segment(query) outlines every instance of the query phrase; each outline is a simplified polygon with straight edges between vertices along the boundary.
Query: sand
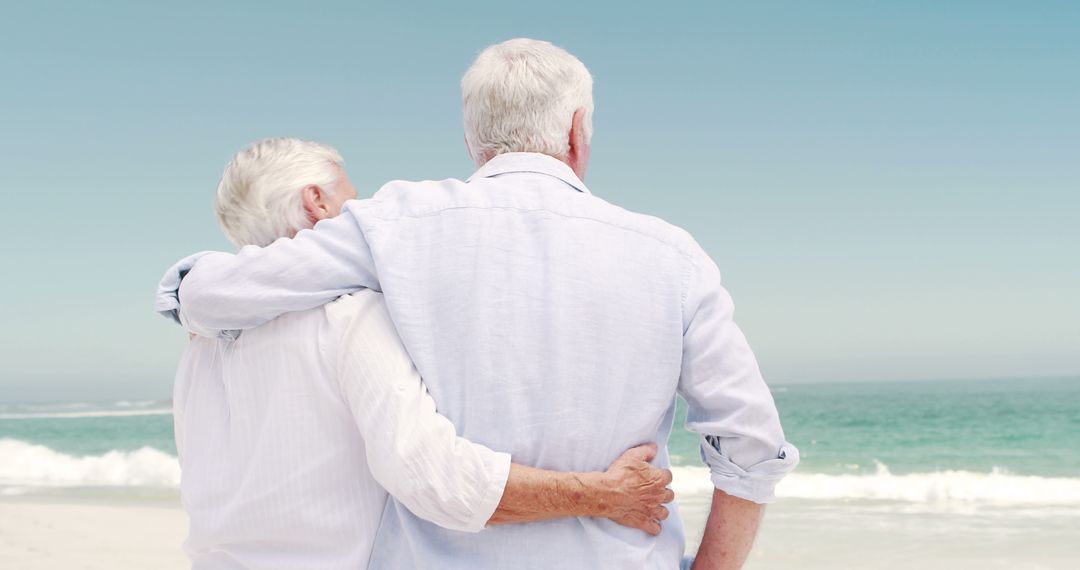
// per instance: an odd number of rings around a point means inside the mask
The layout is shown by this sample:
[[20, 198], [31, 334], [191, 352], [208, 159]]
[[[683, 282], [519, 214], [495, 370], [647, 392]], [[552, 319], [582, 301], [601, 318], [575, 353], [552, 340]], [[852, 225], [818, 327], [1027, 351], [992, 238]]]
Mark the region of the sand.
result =
[[[771, 506], [746, 570], [843, 568], [949, 570], [957, 568], [1046, 569], [1073, 569], [1080, 558], [1080, 520], [1072, 511], [1032, 520], [1031, 513], [942, 512], [903, 505], [851, 505], [791, 500]], [[152, 505], [142, 501], [21, 497], [0, 499], [0, 568], [25, 570], [48, 569], [177, 569], [189, 567], [180, 547], [186, 534], [187, 518], [177, 501], [156, 500]], [[693, 551], [701, 535], [708, 503], [707, 496], [681, 498], [689, 551]]]
[[[138, 501], [116, 500], [104, 503], [102, 499], [5, 498], [0, 501], [0, 568], [17, 568], [21, 570], [86, 569], [118, 570], [127, 569], [178, 569], [190, 567], [180, 547], [187, 533], [187, 517], [177, 501], [157, 500], [151, 506]], [[692, 508], [685, 509], [689, 536], [696, 542], [704, 525], [704, 513], [699, 512], [701, 507], [707, 507], [707, 502], [703, 500]]]
[[180, 547], [187, 533], [187, 516], [179, 506], [151, 506], [132, 504], [59, 503], [50, 501], [6, 500], [0, 502], [0, 568], [25, 570], [88, 569], [180, 569], [191, 567]]

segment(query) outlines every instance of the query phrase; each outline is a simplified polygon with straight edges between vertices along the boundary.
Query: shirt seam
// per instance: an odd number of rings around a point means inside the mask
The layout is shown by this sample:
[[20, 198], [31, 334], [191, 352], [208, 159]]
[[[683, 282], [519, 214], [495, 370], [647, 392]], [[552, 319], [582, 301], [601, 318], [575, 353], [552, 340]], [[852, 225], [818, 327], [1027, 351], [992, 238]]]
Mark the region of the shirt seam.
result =
[[681, 309], [683, 321], [683, 335], [685, 336], [689, 329], [690, 323], [690, 319], [687, 313], [687, 303], [692, 282], [696, 271], [696, 267], [691, 257], [687, 256], [687, 266], [685, 271], [681, 299]]
[[[648, 238], [672, 249], [692, 263], [692, 254], [685, 245], [674, 243], [670, 240], [658, 236], [626, 225], [599, 219], [592, 217], [571, 215], [545, 208], [524, 208], [508, 206], [453, 206], [442, 208], [438, 208], [430, 212], [418, 213], [401, 213], [394, 215], [380, 215], [373, 206], [368, 213], [382, 222], [392, 222], [402, 219], [414, 219], [435, 217], [445, 212], [455, 210], [501, 210], [521, 212], [543, 212], [566, 219], [589, 221], [630, 232]], [[386, 205], [380, 202], [379, 206]]]
[[[587, 195], [592, 195], [591, 191], [588, 191], [584, 184], [580, 188], [572, 182], [557, 174], [538, 170], [509, 170], [507, 171], [491, 173], [482, 178], [497, 178], [504, 175], [521, 174], [534, 174], [551, 177], [563, 183], [571, 188], [575, 192]], [[466, 184], [471, 183], [467, 179]]]

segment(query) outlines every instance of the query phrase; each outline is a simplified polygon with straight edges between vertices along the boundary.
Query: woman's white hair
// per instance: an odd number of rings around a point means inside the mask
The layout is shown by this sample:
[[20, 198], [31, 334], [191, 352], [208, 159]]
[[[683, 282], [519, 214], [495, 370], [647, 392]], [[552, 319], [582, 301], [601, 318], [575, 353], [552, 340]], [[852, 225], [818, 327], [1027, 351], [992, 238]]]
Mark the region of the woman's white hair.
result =
[[482, 51], [462, 79], [465, 136], [472, 157], [479, 166], [496, 155], [507, 152], [536, 152], [564, 159], [569, 151], [569, 133], [574, 112], [581, 107], [586, 110], [584, 129], [587, 143], [591, 137], [593, 107], [592, 76], [583, 63], [565, 50], [548, 42], [530, 39], [513, 39], [489, 47]]
[[338, 169], [344, 162], [340, 154], [334, 148], [320, 143], [290, 138], [273, 138], [260, 141], [237, 153], [226, 167], [217, 190], [215, 209], [220, 225], [230, 241], [238, 247], [249, 245], [265, 246], [282, 237], [292, 237], [298, 231], [312, 226], [302, 202], [302, 190], [309, 186], [317, 186], [323, 191], [333, 195], [339, 178]]

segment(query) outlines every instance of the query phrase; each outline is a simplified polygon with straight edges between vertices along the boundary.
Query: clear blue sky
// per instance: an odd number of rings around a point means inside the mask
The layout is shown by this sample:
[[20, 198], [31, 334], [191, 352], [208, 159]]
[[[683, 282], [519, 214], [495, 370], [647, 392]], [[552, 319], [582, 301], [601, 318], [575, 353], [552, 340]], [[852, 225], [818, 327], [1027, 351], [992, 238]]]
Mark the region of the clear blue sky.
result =
[[232, 153], [262, 136], [296, 136], [331, 143], [345, 155], [352, 178], [367, 196], [387, 180], [464, 177], [473, 170], [462, 143], [458, 80], [477, 52], [490, 43], [520, 36], [548, 39], [574, 52], [596, 77], [596, 131], [588, 183], [595, 193], [626, 207], [660, 216], [691, 231], [715, 257], [736, 300], [739, 318], [772, 383], [1080, 374], [1080, 7], [1077, 2], [670, 2], [638, 7], [622, 2], [461, 3], [423, 7], [409, 3], [203, 3], [25, 2], [6, 6], [0, 28], [0, 174], [9, 237], [2, 243], [0, 400], [165, 397], [185, 336], [151, 311], [153, 287], [173, 259], [198, 249], [228, 249], [210, 210], [217, 179]]

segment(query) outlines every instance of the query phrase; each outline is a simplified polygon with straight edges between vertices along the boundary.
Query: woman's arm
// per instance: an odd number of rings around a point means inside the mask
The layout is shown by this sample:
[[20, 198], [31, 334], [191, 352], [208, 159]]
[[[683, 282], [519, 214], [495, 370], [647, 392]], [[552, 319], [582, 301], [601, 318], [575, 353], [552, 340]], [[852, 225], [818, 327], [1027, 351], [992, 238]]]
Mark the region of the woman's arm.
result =
[[648, 463], [656, 454], [655, 446], [642, 446], [628, 451], [603, 473], [564, 473], [511, 464], [510, 456], [458, 437], [454, 425], [436, 411], [435, 404], [398, 337], [379, 293], [365, 292], [344, 297], [326, 308], [331, 329], [330, 342], [336, 342], [336, 369], [342, 393], [365, 440], [369, 465], [376, 480], [415, 514], [447, 529], [477, 532], [489, 524], [502, 524], [581, 516], [604, 517], [657, 535], [660, 521], [668, 516], [662, 504], [672, 500], [670, 471], [657, 469]]

